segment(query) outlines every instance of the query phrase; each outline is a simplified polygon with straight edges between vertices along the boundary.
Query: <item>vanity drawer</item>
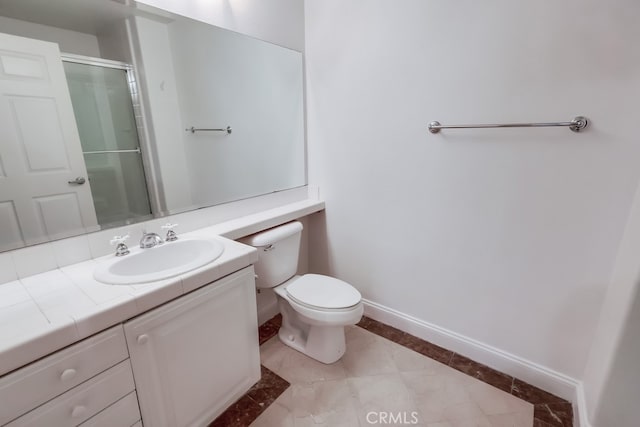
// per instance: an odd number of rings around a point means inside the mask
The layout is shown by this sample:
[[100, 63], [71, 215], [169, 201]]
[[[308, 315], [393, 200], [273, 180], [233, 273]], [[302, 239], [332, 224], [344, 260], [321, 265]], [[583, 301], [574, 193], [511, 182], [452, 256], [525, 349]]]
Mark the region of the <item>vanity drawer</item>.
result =
[[83, 427], [130, 427], [141, 419], [136, 392], [135, 391], [127, 395], [85, 422], [80, 425]]
[[128, 354], [122, 326], [119, 325], [80, 342], [0, 378], [0, 426], [9, 421], [48, 401], [103, 371], [128, 358]]
[[99, 412], [131, 393], [134, 389], [133, 377], [129, 360], [125, 360], [117, 365], [17, 419], [7, 425], [11, 427], [26, 426], [41, 426], [45, 427], [58, 426], [77, 426]]

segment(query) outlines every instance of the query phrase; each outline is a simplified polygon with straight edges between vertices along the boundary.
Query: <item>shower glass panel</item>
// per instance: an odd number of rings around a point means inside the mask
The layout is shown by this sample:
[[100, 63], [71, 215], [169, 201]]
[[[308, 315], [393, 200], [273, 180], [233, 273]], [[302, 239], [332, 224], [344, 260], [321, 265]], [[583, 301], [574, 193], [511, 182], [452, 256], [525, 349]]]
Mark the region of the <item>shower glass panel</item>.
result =
[[144, 172], [136, 123], [130, 90], [127, 65], [120, 65], [71, 62], [64, 59], [64, 66], [91, 187], [92, 196], [99, 224], [104, 225], [108, 224], [113, 225], [139, 221], [151, 217], [151, 210]]

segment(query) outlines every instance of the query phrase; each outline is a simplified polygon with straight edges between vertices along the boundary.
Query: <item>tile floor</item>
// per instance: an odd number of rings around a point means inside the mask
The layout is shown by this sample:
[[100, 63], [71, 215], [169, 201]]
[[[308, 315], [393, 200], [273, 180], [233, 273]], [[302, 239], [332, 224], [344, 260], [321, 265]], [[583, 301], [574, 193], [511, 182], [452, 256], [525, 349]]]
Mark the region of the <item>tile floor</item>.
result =
[[346, 328], [347, 352], [341, 360], [331, 366], [319, 363], [282, 344], [276, 335], [282, 320], [277, 316], [260, 327], [262, 379], [209, 427], [253, 426], [261, 427], [314, 426], [348, 427], [382, 425], [444, 427], [572, 427], [571, 403], [535, 387], [464, 357], [366, 317], [358, 325]]
[[292, 384], [250, 425], [258, 427], [323, 426], [339, 427], [370, 426], [377, 424], [440, 427], [532, 427], [534, 408], [532, 404], [445, 365], [359, 327], [353, 326], [346, 329], [348, 351], [340, 361], [331, 365], [321, 364], [282, 344], [276, 336], [272, 338], [261, 347], [261, 356], [263, 365]]

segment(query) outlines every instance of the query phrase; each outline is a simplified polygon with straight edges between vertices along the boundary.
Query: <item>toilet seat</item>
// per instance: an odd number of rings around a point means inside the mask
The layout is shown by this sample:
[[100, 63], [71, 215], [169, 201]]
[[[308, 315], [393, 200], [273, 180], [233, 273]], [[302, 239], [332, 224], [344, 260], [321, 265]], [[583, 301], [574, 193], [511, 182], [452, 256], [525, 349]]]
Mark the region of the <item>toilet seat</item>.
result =
[[[301, 276], [295, 276], [286, 282], [274, 288], [274, 292], [281, 298], [283, 302], [300, 316], [307, 324], [322, 326], [342, 326], [354, 324], [360, 321], [363, 314], [364, 308], [357, 290], [347, 283], [322, 275], [305, 274]], [[320, 286], [325, 285], [325, 290], [327, 282], [335, 280], [343, 284], [337, 286], [346, 286], [353, 290], [355, 296], [358, 296], [353, 305], [347, 307], [337, 308], [328, 308], [310, 304], [304, 301], [300, 301], [291, 296], [287, 289], [294, 284], [299, 281], [304, 284], [309, 278]], [[352, 303], [355, 299], [344, 299], [342, 303], [333, 302], [333, 306]], [[318, 300], [307, 299], [307, 301], [314, 301], [317, 303]], [[281, 312], [287, 309], [281, 307]], [[305, 279], [306, 275], [312, 277]], [[299, 285], [294, 288], [294, 294], [296, 287], [305, 285]]]
[[312, 309], [327, 311], [340, 311], [347, 310], [357, 305], [361, 302], [361, 295], [359, 291], [349, 284], [343, 281], [327, 276], [315, 274], [305, 274], [286, 286], [286, 292], [288, 297], [294, 302]]

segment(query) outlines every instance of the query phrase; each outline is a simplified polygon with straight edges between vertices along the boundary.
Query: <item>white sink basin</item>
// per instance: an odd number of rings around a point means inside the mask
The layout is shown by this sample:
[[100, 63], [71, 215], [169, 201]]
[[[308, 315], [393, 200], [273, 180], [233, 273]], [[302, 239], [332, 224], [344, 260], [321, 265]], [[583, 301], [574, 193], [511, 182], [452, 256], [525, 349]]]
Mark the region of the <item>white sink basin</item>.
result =
[[203, 240], [193, 239], [191, 240], [179, 240], [162, 244], [153, 248], [146, 249], [121, 257], [114, 261], [100, 265], [94, 272], [94, 278], [101, 283], [122, 285], [146, 283], [173, 277], [205, 265], [217, 259], [224, 252], [224, 247], [221, 243], [214, 240]]

